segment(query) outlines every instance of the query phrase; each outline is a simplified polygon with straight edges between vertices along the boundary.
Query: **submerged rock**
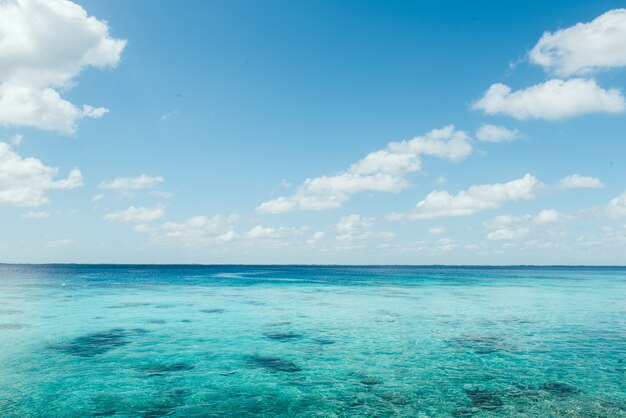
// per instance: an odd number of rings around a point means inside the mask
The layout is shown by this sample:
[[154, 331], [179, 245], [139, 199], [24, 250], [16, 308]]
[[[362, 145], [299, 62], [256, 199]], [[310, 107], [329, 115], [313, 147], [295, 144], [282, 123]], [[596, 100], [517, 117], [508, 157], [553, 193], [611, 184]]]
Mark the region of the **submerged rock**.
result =
[[580, 392], [580, 390], [572, 385], [566, 383], [560, 382], [548, 382], [543, 384], [541, 388], [545, 391], [552, 394], [562, 396], [566, 396]]
[[77, 337], [67, 343], [63, 343], [50, 346], [50, 348], [57, 350], [66, 354], [82, 357], [91, 357], [105, 353], [117, 347], [121, 347], [130, 343], [128, 338], [134, 334], [142, 334], [148, 331], [141, 329], [134, 329], [129, 331], [121, 328], [115, 328], [110, 330], [101, 332], [93, 333]]
[[275, 357], [254, 355], [249, 357], [248, 360], [253, 364], [257, 366], [265, 368], [272, 371], [287, 372], [289, 373], [302, 371], [302, 369], [293, 362]]
[[281, 341], [285, 341], [293, 339], [302, 338], [302, 335], [289, 331], [287, 332], [278, 332], [264, 333], [264, 336], [270, 339]]
[[500, 397], [496, 391], [489, 390], [477, 388], [475, 389], [465, 389], [465, 393], [467, 394], [471, 401], [473, 407], [482, 409], [487, 410], [493, 410], [502, 407], [503, 403]]

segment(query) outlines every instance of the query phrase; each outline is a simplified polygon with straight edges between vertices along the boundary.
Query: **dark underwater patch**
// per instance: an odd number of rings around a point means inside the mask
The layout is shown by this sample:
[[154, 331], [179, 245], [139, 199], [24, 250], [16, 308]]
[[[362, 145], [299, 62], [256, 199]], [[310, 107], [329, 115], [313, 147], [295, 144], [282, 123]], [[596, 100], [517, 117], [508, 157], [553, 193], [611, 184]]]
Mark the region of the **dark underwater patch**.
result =
[[205, 313], [224, 313], [225, 311], [225, 309], [217, 308], [214, 308], [210, 309], [201, 309], [200, 312]]
[[395, 405], [407, 405], [410, 403], [409, 399], [404, 396], [400, 393], [391, 391], [385, 391], [387, 392], [379, 393], [378, 397], [386, 401]]
[[260, 367], [276, 372], [284, 372], [288, 373], [299, 372], [303, 370], [294, 363], [290, 361], [275, 357], [267, 356], [254, 355], [248, 357], [248, 361], [255, 366]]
[[24, 326], [22, 324], [16, 323], [0, 323], [0, 330], [15, 330], [22, 329]]
[[106, 307], [110, 309], [124, 308], [128, 308], [145, 306], [149, 306], [150, 304], [151, 303], [139, 302], [127, 302], [114, 305], [113, 305]]
[[130, 343], [129, 339], [132, 335], [145, 333], [148, 331], [141, 329], [126, 330], [121, 328], [115, 328], [107, 331], [92, 333], [77, 337], [68, 342], [50, 346], [50, 348], [64, 353], [70, 355], [81, 357], [92, 357], [103, 354], [118, 347], [124, 346]]
[[559, 396], [567, 396], [578, 393], [581, 391], [574, 386], [566, 383], [560, 382], [547, 382], [542, 385], [541, 389], [551, 394]]
[[280, 341], [287, 341], [304, 337], [300, 334], [289, 331], [285, 332], [276, 332], [264, 333], [264, 336], [270, 339]]
[[148, 366], [141, 369], [144, 373], [153, 376], [160, 376], [169, 373], [188, 371], [194, 369], [195, 366], [189, 363], [179, 362], [181, 363], [163, 364]]
[[18, 314], [23, 312], [23, 311], [15, 309], [0, 309], [0, 315], [5, 315]]
[[337, 343], [333, 340], [328, 338], [315, 338], [312, 340], [320, 345], [331, 345]]
[[146, 321], [146, 322], [152, 324], [166, 324], [167, 322], [166, 320], [158, 319], [151, 319]]
[[470, 399], [472, 403], [472, 407], [481, 409], [486, 410], [493, 410], [499, 408], [503, 406], [503, 402], [502, 400], [496, 391], [489, 390], [477, 388], [475, 389], [465, 389], [465, 392]]
[[381, 380], [375, 378], [367, 377], [360, 380], [360, 383], [368, 387], [373, 387], [371, 386], [379, 385], [383, 383]]
[[451, 342], [457, 345], [475, 352], [479, 354], [489, 354], [497, 352], [510, 351], [512, 346], [509, 344], [501, 337], [493, 335], [464, 335], [451, 339]]

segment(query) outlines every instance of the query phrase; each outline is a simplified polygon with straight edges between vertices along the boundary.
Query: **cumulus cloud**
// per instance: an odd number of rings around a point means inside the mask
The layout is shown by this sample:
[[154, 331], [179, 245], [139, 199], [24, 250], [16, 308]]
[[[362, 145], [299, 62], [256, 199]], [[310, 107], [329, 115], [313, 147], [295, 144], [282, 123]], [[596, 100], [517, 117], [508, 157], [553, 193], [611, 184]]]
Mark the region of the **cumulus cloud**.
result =
[[217, 215], [212, 217], [200, 216], [194, 216], [182, 222], [173, 222], [169, 221], [157, 226], [151, 226], [144, 224], [137, 225], [134, 229], [136, 232], [148, 234], [149, 240], [152, 244], [175, 244], [189, 247], [199, 245], [207, 245], [228, 242], [236, 239], [236, 234], [231, 225], [238, 219], [235, 215], [227, 216]]
[[626, 191], [619, 196], [612, 199], [606, 209], [609, 216], [617, 218], [618, 217], [622, 217], [626, 216]]
[[578, 23], [573, 26], [553, 32], [545, 32], [533, 49], [529, 53], [530, 61], [561, 77], [591, 73], [596, 70], [614, 68], [626, 66], [626, 9], [616, 9], [606, 12], [589, 23]]
[[104, 218], [107, 220], [117, 222], [147, 222], [161, 218], [165, 213], [164, 209], [159, 206], [153, 208], [139, 207], [132, 206], [124, 210], [107, 213]]
[[322, 231], [315, 231], [311, 236], [306, 242], [307, 245], [311, 246], [316, 245], [319, 241], [325, 237], [326, 233]]
[[352, 232], [358, 230], [366, 229], [373, 225], [374, 218], [364, 217], [357, 214], [352, 214], [342, 217], [336, 225], [337, 230], [343, 232]]
[[504, 114], [517, 119], [536, 119], [557, 120], [589, 113], [622, 113], [626, 107], [626, 102], [620, 90], [615, 88], [606, 90], [601, 87], [592, 79], [575, 78], [568, 80], [553, 79], [546, 82], [513, 92], [509, 86], [500, 83], [492, 85], [487, 91], [482, 98], [473, 104], [473, 108], [481, 110], [490, 115], [499, 114]]
[[514, 240], [526, 237], [530, 232], [528, 228], [507, 229], [499, 229], [489, 233], [487, 236], [487, 239], [492, 240]]
[[574, 174], [566, 177], [559, 181], [557, 187], [564, 189], [587, 188], [601, 188], [606, 186], [598, 178], [578, 175], [579, 174]]
[[0, 3], [0, 92], [0, 126], [24, 126], [67, 133], [74, 132], [80, 118], [100, 118], [109, 110], [89, 105], [78, 106], [61, 97], [59, 91], [72, 87], [77, 76], [87, 67], [103, 68], [116, 67], [127, 41], [110, 38], [108, 24], [88, 15], [82, 7], [68, 0], [5, 0]]
[[433, 219], [447, 217], [467, 216], [485, 210], [498, 208], [504, 203], [509, 201], [528, 200], [533, 199], [542, 185], [533, 175], [527, 174], [519, 179], [504, 183], [475, 185], [452, 196], [448, 191], [434, 191], [428, 194], [425, 199], [419, 202], [413, 210], [407, 213], [393, 213], [388, 216], [388, 220], [400, 220], [407, 219], [414, 220]]
[[283, 238], [295, 235], [300, 235], [309, 230], [305, 227], [281, 227], [275, 228], [269, 227], [265, 227], [258, 225], [248, 231], [245, 236], [246, 238], [255, 239], [276, 239]]
[[48, 202], [47, 191], [55, 189], [72, 189], [83, 185], [81, 172], [76, 168], [72, 169], [66, 179], [54, 180], [58, 173], [58, 168], [46, 166], [38, 159], [31, 157], [24, 158], [14, 152], [8, 144], [0, 142], [0, 205], [35, 207]]
[[530, 227], [535, 226], [539, 226], [553, 224], [572, 218], [571, 215], [566, 215], [552, 209], [547, 209], [541, 211], [535, 215], [525, 215], [521, 216], [505, 215], [500, 215], [489, 221], [484, 222], [484, 227], [491, 230], [487, 235], [487, 239], [492, 240], [517, 240], [526, 237], [530, 232]]
[[350, 166], [347, 170], [331, 176], [323, 176], [305, 180], [292, 196], [284, 196], [262, 203], [256, 210], [262, 213], [283, 213], [295, 210], [321, 210], [341, 207], [353, 194], [367, 191], [374, 192], [398, 192], [408, 187], [407, 174], [421, 170], [421, 155], [429, 155], [455, 162], [462, 160], [472, 152], [472, 148], [468, 141], [468, 137], [463, 131], [457, 131], [451, 125], [440, 129], [435, 129], [424, 135], [408, 140], [389, 143], [385, 149], [374, 151]]
[[114, 179], [114, 180], [102, 182], [99, 187], [101, 189], [107, 189], [127, 191], [133, 191], [153, 188], [161, 184], [165, 179], [161, 176], [148, 176], [143, 174], [137, 177], [119, 177]]
[[488, 124], [484, 124], [476, 131], [476, 138], [481, 141], [486, 142], [502, 142], [511, 141], [516, 139], [520, 137], [519, 131], [515, 129], [509, 129], [503, 126], [500, 126]]

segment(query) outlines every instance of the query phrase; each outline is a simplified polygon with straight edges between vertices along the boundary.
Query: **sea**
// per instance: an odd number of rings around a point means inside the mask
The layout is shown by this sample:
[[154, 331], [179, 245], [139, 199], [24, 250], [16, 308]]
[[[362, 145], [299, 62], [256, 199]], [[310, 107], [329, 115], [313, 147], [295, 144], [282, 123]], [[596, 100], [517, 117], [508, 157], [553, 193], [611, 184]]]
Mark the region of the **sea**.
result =
[[4, 265], [0, 265], [0, 417], [557, 417], [626, 417], [626, 267], [332, 266], [203, 265]]

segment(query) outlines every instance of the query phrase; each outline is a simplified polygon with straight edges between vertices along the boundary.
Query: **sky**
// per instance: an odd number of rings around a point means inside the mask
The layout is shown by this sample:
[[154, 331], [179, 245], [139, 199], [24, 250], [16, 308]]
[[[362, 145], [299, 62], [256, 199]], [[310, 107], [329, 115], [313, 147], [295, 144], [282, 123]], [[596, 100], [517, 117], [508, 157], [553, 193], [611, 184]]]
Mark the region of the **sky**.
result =
[[0, 0], [0, 263], [437, 264], [568, 264], [625, 265], [626, 259], [626, 1], [320, 1], [35, 0]]

